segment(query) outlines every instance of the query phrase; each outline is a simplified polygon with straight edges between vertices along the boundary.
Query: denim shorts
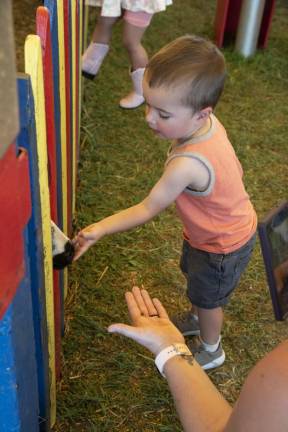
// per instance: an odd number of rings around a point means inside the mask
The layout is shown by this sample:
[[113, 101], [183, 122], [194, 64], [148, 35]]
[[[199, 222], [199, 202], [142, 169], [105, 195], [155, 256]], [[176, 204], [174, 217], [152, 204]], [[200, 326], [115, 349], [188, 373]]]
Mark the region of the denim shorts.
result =
[[245, 269], [250, 259], [256, 240], [256, 232], [247, 243], [237, 250], [227, 254], [220, 254], [212, 253], [193, 248], [185, 239], [183, 242], [183, 249], [180, 263], [180, 267], [187, 280], [187, 295], [192, 304], [204, 309], [211, 309], [226, 305], [231, 294], [237, 285], [241, 275]]

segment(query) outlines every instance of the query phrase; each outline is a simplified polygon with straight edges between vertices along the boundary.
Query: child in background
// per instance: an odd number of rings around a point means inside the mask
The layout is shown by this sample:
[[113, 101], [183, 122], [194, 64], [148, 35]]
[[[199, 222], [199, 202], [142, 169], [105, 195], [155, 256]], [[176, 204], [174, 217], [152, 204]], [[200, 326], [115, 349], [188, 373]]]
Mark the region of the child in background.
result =
[[173, 140], [167, 158], [163, 175], [141, 203], [115, 214], [87, 227], [78, 234], [74, 240], [76, 251], [75, 260], [79, 257], [91, 246], [105, 235], [121, 232], [146, 223], [174, 202], [184, 228], [183, 252], [180, 266], [187, 279], [187, 293], [193, 308], [172, 320], [184, 335], [201, 335], [196, 341], [190, 340], [188, 344], [199, 364], [206, 370], [222, 365], [226, 357], [221, 343], [221, 332], [223, 321], [223, 306], [226, 305], [242, 274], [251, 256], [255, 241], [257, 217], [244, 186], [242, 179], [243, 172], [239, 161], [222, 125], [212, 112], [223, 90], [226, 73], [224, 57], [214, 44], [200, 37], [187, 35], [177, 39], [163, 48], [153, 56], [146, 67], [143, 83], [144, 96], [147, 104], [146, 119], [149, 127], [160, 137]]
[[92, 79], [95, 77], [109, 49], [109, 43], [111, 38], [113, 26], [122, 14], [124, 22], [123, 37], [123, 43], [128, 53], [131, 65], [130, 70], [130, 74], [133, 86], [133, 91], [120, 100], [120, 107], [128, 109], [135, 108], [141, 105], [144, 101], [142, 86], [143, 75], [148, 59], [146, 51], [141, 42], [143, 36], [152, 19], [154, 13], [165, 10], [168, 5], [172, 4], [172, 0], [89, 0], [87, 3], [91, 5], [101, 6], [101, 14], [98, 19], [90, 44], [83, 55], [82, 62], [82, 72], [85, 77]]

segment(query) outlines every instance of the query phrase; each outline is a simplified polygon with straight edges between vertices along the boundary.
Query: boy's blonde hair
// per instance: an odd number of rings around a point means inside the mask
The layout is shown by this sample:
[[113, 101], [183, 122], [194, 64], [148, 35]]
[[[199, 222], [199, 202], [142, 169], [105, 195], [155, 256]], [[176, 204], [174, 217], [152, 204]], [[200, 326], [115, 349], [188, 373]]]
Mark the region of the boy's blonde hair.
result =
[[152, 88], [161, 86], [170, 88], [183, 87], [183, 95], [181, 99], [183, 104], [189, 106], [196, 112], [207, 107], [215, 107], [219, 99], [223, 89], [226, 76], [225, 60], [223, 55], [213, 43], [201, 37], [190, 35], [186, 35], [178, 38], [165, 46], [152, 57], [148, 63], [145, 73], [145, 78], [148, 84]]

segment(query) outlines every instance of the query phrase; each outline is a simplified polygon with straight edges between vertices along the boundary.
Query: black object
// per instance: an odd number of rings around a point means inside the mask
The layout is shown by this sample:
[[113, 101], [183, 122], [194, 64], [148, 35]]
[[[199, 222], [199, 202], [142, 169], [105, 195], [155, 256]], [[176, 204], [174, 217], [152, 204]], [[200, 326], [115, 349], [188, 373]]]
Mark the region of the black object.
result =
[[53, 257], [53, 268], [57, 270], [61, 270], [65, 268], [67, 266], [72, 263], [74, 257], [75, 251], [74, 245], [70, 242], [72, 241], [67, 241], [64, 248], [64, 252], [58, 254], [54, 256]]
[[283, 202], [281, 205], [271, 210], [267, 216], [259, 223], [258, 230], [263, 258], [265, 266], [267, 278], [275, 316], [276, 320], [283, 320], [288, 317], [288, 202]]
[[75, 248], [73, 244], [69, 238], [65, 235], [55, 223], [51, 219], [51, 228], [52, 246], [53, 264], [53, 268], [58, 270], [62, 270], [67, 266], [72, 263], [74, 256], [75, 252]]
[[94, 80], [94, 79], [96, 75], [94, 73], [94, 75], [87, 72], [83, 70], [82, 71], [82, 76], [90, 80]]

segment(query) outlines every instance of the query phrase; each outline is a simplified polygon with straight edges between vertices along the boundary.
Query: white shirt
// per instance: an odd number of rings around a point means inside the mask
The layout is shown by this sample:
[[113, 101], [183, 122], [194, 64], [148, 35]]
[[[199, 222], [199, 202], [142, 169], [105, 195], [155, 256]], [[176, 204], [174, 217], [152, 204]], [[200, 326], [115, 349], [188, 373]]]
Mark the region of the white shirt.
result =
[[140, 12], [140, 11], [148, 13], [153, 14], [157, 12], [164, 11], [166, 7], [172, 4], [172, 0], [86, 0], [86, 5], [95, 6], [101, 7], [101, 16], [114, 17], [121, 16], [123, 8], [134, 12]]

